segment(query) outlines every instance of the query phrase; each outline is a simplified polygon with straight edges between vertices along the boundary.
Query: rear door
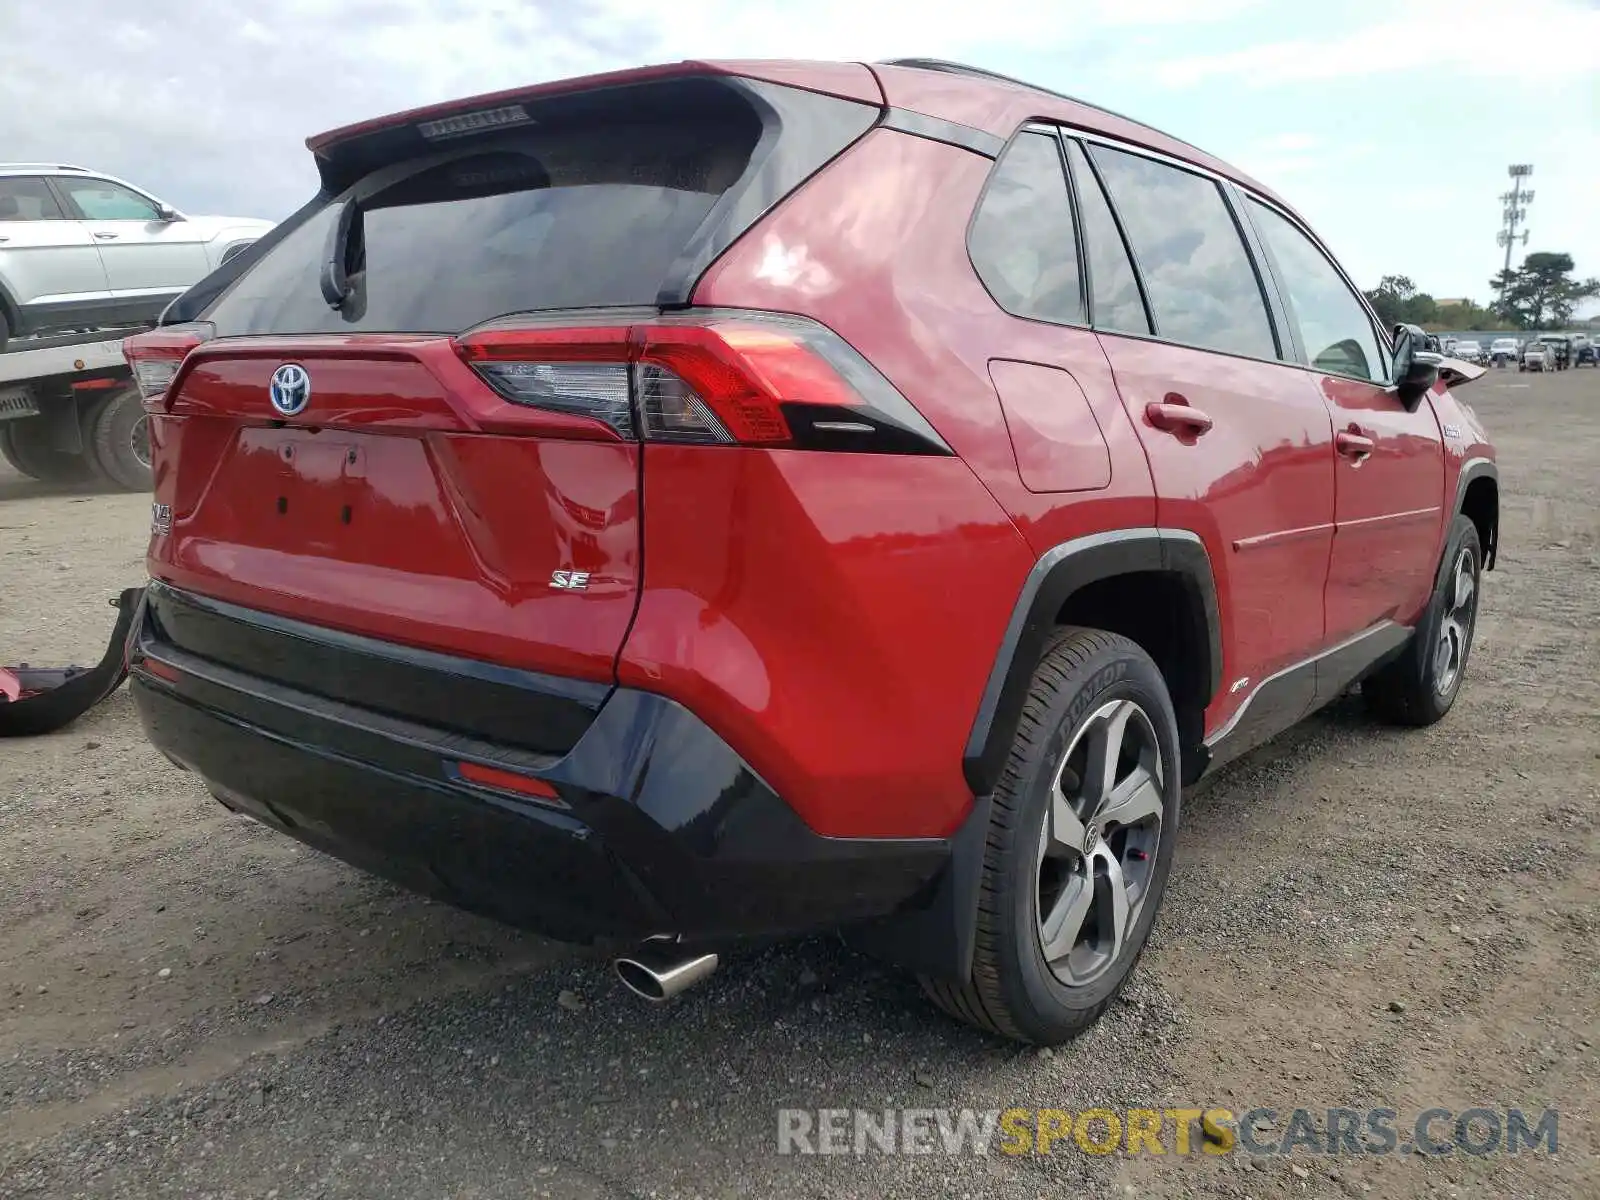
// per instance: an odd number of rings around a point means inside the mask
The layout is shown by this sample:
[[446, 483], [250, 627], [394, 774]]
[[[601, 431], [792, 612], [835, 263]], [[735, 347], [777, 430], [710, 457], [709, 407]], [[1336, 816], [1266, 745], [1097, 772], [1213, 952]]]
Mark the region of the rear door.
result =
[[44, 177], [35, 176], [0, 177], [0, 279], [29, 325], [42, 322], [48, 313], [103, 301], [108, 288], [105, 272], [92, 238], [79, 222], [68, 218]]
[[155, 200], [113, 181], [89, 176], [56, 176], [55, 183], [99, 250], [113, 298], [128, 299], [178, 294], [207, 273], [210, 267], [197, 226], [183, 219], [163, 220]]
[[[1094, 320], [1129, 416], [1139, 430], [1157, 490], [1158, 525], [1195, 531], [1204, 541], [1216, 580], [1223, 631], [1224, 687], [1208, 713], [1207, 731], [1226, 725], [1265, 677], [1314, 655], [1324, 642], [1323, 588], [1332, 533], [1333, 495], [1332, 429], [1328, 413], [1297, 367], [1283, 364], [1262, 286], [1227, 198], [1216, 180], [1167, 161], [1093, 142], [1070, 155], [1088, 236], [1105, 243], [1090, 259]], [[1261, 718], [1282, 726], [1296, 720], [1313, 698], [1309, 672], [1304, 689]], [[1129, 248], [1136, 275], [1120, 263]], [[1137, 303], [1129, 283], [1138, 283], [1145, 304]]]
[[1367, 309], [1328, 255], [1285, 214], [1251, 197], [1246, 203], [1284, 293], [1310, 373], [1306, 377], [1330, 413], [1335, 429], [1335, 528], [1326, 593], [1329, 640], [1340, 641], [1384, 620], [1414, 623], [1432, 588], [1442, 534], [1444, 474], [1441, 428], [1426, 397], [1410, 412], [1387, 385], [1388, 359]]

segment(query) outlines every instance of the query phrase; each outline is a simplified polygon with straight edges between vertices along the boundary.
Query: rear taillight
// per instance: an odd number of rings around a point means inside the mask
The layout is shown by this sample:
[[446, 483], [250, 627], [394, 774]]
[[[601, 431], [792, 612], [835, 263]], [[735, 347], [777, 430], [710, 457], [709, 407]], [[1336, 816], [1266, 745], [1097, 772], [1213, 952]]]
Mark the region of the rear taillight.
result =
[[123, 354], [130, 366], [142, 397], [146, 402], [158, 400], [166, 393], [188, 353], [212, 337], [211, 326], [202, 322], [154, 329], [125, 339], [122, 345]]
[[500, 321], [457, 338], [457, 351], [499, 395], [514, 403], [591, 418], [621, 438], [651, 441], [909, 453], [949, 454], [948, 446], [903, 396], [842, 338], [815, 322], [790, 316], [714, 310], [687, 316], [570, 327]]

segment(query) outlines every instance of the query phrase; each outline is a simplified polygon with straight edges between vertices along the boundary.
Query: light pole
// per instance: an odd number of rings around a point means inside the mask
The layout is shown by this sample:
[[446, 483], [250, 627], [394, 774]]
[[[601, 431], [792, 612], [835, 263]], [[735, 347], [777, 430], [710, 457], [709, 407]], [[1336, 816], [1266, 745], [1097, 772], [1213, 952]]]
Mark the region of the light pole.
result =
[[1530, 190], [1524, 191], [1522, 187], [1523, 180], [1532, 174], [1532, 164], [1513, 164], [1508, 167], [1508, 174], [1513, 180], [1513, 189], [1502, 195], [1504, 226], [1497, 236], [1497, 243], [1505, 247], [1505, 255], [1502, 291], [1502, 302], [1504, 302], [1509, 283], [1513, 246], [1519, 239], [1525, 247], [1529, 234], [1525, 228], [1518, 239], [1517, 226], [1526, 219], [1527, 213], [1526, 205], [1534, 200], [1534, 192]]

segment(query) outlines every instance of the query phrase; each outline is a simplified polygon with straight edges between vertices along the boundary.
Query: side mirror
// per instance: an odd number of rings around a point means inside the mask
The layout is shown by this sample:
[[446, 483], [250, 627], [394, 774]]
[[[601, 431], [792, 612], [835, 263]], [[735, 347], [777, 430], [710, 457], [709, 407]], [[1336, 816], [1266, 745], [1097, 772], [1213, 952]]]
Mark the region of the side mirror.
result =
[[1441, 354], [1426, 348], [1428, 339], [1424, 331], [1416, 325], [1400, 324], [1395, 326], [1394, 387], [1397, 396], [1408, 410], [1415, 410], [1422, 398], [1436, 383], [1443, 358]]
[[172, 222], [180, 219], [179, 215], [176, 210], [166, 203], [158, 203], [157, 207], [158, 217], [162, 222]]

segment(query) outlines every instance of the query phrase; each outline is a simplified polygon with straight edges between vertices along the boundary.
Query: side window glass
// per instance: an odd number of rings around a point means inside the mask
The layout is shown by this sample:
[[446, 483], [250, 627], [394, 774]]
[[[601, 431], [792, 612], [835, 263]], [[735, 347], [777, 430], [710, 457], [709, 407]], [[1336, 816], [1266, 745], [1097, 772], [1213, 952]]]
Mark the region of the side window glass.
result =
[[969, 235], [969, 253], [979, 276], [998, 304], [1015, 315], [1062, 323], [1083, 323], [1084, 313], [1072, 209], [1057, 140], [1050, 135], [1029, 132], [1017, 138], [1001, 157], [984, 193]]
[[1152, 332], [1133, 268], [1124, 243], [1102, 190], [1080, 145], [1076, 141], [1068, 140], [1068, 156], [1077, 193], [1083, 236], [1087, 252], [1092, 299], [1092, 316], [1095, 327], [1110, 331], [1147, 334]]
[[159, 219], [159, 214], [154, 204], [146, 198], [128, 189], [104, 180], [85, 179], [62, 183], [73, 203], [87, 220], [137, 220], [154, 221]]
[[1204, 176], [1140, 156], [1096, 145], [1091, 150], [1139, 263], [1160, 337], [1233, 354], [1272, 359], [1278, 352], [1261, 290], [1247, 251], [1218, 185]]
[[1386, 377], [1385, 363], [1369, 317], [1363, 305], [1320, 249], [1291, 222], [1270, 207], [1250, 199], [1252, 217], [1281, 274], [1310, 364], [1322, 371], [1376, 381]]
[[43, 179], [36, 177], [0, 177], [0, 221], [18, 221], [63, 220], [64, 216], [53, 194]]

